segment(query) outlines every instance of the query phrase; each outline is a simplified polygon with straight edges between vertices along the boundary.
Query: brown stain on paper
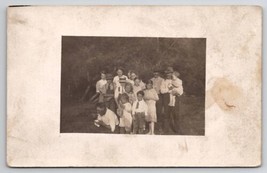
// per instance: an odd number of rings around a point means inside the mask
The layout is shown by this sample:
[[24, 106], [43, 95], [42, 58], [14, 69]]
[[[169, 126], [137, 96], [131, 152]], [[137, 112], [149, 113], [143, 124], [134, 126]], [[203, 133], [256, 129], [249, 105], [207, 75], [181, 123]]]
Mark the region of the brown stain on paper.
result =
[[224, 111], [228, 112], [232, 112], [238, 110], [242, 106], [241, 101], [242, 103], [242, 95], [243, 97], [242, 89], [239, 87], [233, 84], [232, 82], [225, 78], [218, 78], [214, 83], [213, 87], [209, 90], [206, 93], [206, 109], [208, 109], [210, 107], [215, 103]]

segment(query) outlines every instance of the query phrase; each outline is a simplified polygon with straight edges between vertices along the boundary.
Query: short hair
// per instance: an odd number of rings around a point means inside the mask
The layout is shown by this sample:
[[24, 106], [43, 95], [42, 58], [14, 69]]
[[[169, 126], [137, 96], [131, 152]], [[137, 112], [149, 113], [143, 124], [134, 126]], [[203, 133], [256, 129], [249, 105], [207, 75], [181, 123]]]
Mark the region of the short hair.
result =
[[120, 100], [123, 99], [127, 99], [125, 100], [129, 101], [129, 97], [128, 94], [124, 93], [123, 93], [119, 96]]
[[96, 103], [96, 108], [106, 109], [106, 106], [104, 102], [100, 102]]
[[107, 73], [103, 70], [99, 73], [101, 74], [105, 74]]
[[137, 95], [142, 94], [140, 95], [144, 96], [144, 92], [141, 90], [142, 91], [138, 91], [137, 94]]
[[120, 70], [124, 73], [124, 69], [122, 67], [118, 67], [116, 70], [116, 73], [119, 69]]

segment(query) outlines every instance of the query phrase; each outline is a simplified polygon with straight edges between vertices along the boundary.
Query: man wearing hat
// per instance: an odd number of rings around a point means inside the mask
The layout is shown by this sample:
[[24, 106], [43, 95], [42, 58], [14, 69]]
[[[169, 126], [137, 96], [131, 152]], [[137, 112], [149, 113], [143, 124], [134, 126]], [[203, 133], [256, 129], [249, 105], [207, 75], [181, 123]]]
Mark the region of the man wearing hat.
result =
[[170, 109], [169, 105], [170, 101], [170, 88], [172, 85], [172, 76], [174, 71], [172, 67], [167, 67], [167, 69], [165, 71], [165, 78], [162, 82], [161, 84], [160, 91], [162, 95], [162, 101], [164, 112], [164, 116], [163, 129], [165, 133], [168, 133], [170, 129]]

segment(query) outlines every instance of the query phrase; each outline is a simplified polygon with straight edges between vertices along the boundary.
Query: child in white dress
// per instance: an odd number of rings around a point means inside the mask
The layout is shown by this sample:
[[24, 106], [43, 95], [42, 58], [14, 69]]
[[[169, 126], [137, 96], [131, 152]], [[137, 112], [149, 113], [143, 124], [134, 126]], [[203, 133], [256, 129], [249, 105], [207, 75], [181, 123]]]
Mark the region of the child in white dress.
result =
[[146, 119], [149, 123], [149, 132], [148, 134], [154, 135], [154, 126], [157, 121], [156, 106], [156, 101], [160, 100], [159, 99], [158, 95], [156, 91], [153, 87], [153, 81], [151, 80], [149, 80], [146, 85], [146, 90], [144, 90], [144, 99], [148, 107], [148, 111]]
[[129, 96], [125, 93], [124, 93], [120, 95], [118, 113], [120, 117], [120, 124], [119, 122], [120, 129], [120, 133], [124, 134], [126, 132], [128, 134], [130, 134], [132, 127], [132, 106], [129, 101]]

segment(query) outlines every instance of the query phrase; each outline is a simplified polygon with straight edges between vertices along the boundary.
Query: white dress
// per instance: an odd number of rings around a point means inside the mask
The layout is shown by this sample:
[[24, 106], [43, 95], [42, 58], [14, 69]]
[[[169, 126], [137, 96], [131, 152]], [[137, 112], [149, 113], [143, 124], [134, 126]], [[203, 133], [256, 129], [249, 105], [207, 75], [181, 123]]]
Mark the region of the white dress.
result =
[[128, 129], [129, 130], [131, 129], [132, 121], [132, 113], [131, 115], [132, 108], [131, 104], [128, 102], [124, 104], [125, 107], [122, 112], [122, 116], [120, 118], [120, 122], [119, 126], [122, 127], [124, 127]]
[[148, 116], [146, 118], [147, 121], [150, 122], [157, 122], [156, 105], [156, 101], [159, 100], [158, 95], [155, 89], [148, 89], [150, 90], [146, 90], [144, 91], [145, 95], [144, 98], [146, 103], [148, 107]]

